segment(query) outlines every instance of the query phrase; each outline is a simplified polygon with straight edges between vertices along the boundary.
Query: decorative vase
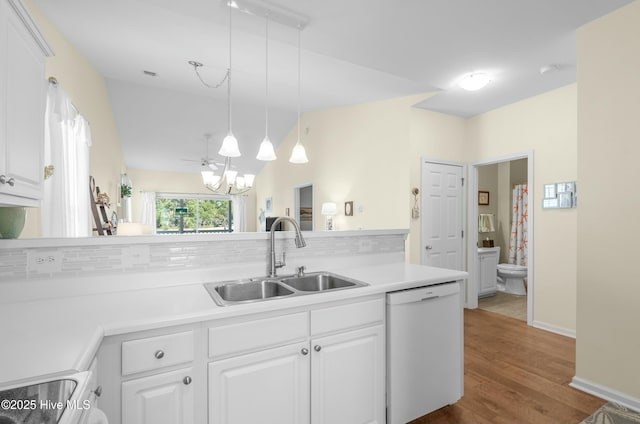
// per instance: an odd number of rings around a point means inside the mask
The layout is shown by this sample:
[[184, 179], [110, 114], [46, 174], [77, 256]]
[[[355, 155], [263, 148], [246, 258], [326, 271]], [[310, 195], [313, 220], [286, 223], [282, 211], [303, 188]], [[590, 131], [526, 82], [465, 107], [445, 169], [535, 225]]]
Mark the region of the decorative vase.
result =
[[24, 227], [26, 215], [26, 208], [22, 207], [0, 207], [0, 239], [15, 239], [20, 235]]

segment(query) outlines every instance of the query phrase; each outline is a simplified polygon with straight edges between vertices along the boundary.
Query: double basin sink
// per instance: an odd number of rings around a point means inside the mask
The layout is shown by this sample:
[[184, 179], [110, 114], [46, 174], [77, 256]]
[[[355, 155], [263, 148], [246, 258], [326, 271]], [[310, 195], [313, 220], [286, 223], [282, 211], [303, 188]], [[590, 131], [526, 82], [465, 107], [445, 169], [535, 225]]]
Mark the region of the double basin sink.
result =
[[273, 299], [288, 297], [367, 286], [367, 284], [325, 272], [306, 273], [300, 276], [264, 277], [214, 283], [205, 283], [204, 286], [216, 303], [221, 306], [249, 303]]

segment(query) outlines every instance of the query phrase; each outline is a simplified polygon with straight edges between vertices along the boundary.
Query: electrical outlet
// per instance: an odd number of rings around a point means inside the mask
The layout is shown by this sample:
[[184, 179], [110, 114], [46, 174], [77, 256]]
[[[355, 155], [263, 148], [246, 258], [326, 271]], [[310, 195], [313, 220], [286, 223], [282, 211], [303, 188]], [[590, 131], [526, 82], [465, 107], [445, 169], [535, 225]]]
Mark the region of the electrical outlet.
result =
[[361, 253], [366, 252], [370, 252], [373, 250], [372, 241], [371, 239], [365, 238], [361, 238], [359, 241], [359, 247], [358, 251]]
[[29, 251], [27, 255], [28, 271], [43, 273], [59, 272], [62, 271], [62, 258], [63, 260], [62, 252], [57, 250], [53, 250], [51, 251]]

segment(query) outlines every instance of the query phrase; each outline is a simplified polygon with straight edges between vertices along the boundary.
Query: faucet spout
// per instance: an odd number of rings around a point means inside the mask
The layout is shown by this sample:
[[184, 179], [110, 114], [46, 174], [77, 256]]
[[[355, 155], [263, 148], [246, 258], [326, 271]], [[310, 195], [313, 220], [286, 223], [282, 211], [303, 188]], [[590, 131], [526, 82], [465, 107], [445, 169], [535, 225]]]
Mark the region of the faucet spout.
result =
[[277, 218], [272, 224], [271, 227], [270, 232], [269, 273], [269, 277], [276, 277], [276, 269], [285, 265], [284, 263], [280, 264], [276, 263], [275, 242], [275, 229], [278, 224], [283, 221], [289, 222], [293, 225], [295, 233], [295, 244], [297, 248], [301, 248], [306, 246], [306, 242], [303, 237], [299, 226], [296, 220], [285, 216]]

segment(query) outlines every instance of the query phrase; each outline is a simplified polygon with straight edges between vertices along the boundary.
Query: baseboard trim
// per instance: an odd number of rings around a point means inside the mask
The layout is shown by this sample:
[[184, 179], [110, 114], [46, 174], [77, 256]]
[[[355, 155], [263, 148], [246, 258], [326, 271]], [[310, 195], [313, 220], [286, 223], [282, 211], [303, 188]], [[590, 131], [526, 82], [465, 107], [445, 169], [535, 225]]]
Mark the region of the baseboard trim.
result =
[[575, 330], [572, 330], [561, 327], [556, 326], [538, 321], [533, 321], [532, 326], [536, 328], [551, 332], [568, 337], [576, 339], [576, 334]]
[[610, 388], [588, 381], [578, 377], [574, 376], [570, 384], [569, 385], [574, 388], [612, 402], [619, 404], [636, 411], [640, 411], [640, 399], [632, 397], [628, 395]]

